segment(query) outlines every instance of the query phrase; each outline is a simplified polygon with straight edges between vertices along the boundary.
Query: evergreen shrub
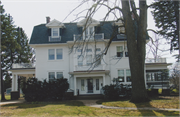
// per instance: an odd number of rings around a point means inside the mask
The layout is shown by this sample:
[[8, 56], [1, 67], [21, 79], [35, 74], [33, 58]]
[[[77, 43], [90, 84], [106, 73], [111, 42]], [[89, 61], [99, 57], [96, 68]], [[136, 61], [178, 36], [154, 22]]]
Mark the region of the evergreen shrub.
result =
[[42, 81], [38, 81], [37, 78], [30, 78], [27, 80], [28, 81], [23, 83], [23, 87], [22, 90], [26, 101], [28, 102], [43, 101], [47, 101], [62, 100], [65, 93], [68, 90], [69, 86], [69, 82], [68, 84], [67, 79], [55, 79], [57, 80], [47, 82], [45, 79], [42, 83]]

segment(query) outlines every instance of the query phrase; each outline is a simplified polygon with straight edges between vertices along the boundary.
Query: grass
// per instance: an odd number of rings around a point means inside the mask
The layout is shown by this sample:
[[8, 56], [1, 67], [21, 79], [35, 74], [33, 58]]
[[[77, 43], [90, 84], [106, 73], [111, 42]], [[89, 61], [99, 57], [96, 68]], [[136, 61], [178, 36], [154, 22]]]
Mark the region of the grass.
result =
[[180, 112], [176, 111], [163, 111], [145, 110], [128, 110], [110, 109], [106, 109], [89, 107], [85, 106], [82, 102], [73, 100], [71, 101], [53, 102], [39, 102], [29, 103], [13, 104], [3, 105], [1, 106], [1, 110], [0, 112], [1, 116], [178, 116]]
[[166, 96], [166, 98], [162, 96], [160, 97], [162, 98], [155, 98], [151, 99], [151, 101], [150, 102], [142, 103], [133, 103], [128, 101], [130, 100], [118, 101], [113, 101], [101, 100], [97, 102], [97, 103], [108, 106], [119, 107], [142, 107], [140, 108], [146, 107], [161, 108], [170, 108], [179, 109], [179, 96], [173, 97], [169, 97], [167, 98]]
[[[6, 94], [5, 97], [6, 100], [11, 100], [11, 95], [10, 94]], [[0, 94], [0, 98], [1, 100], [1, 96]]]

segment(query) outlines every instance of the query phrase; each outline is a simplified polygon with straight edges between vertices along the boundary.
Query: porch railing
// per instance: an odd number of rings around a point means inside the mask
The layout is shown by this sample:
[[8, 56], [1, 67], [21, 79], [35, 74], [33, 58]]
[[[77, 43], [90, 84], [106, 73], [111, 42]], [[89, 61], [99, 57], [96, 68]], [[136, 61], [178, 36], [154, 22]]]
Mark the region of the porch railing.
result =
[[156, 58], [158, 59], [150, 58], [146, 58], [145, 63], [166, 63], [166, 58]]
[[16, 63], [12, 65], [12, 68], [35, 68], [35, 63]]

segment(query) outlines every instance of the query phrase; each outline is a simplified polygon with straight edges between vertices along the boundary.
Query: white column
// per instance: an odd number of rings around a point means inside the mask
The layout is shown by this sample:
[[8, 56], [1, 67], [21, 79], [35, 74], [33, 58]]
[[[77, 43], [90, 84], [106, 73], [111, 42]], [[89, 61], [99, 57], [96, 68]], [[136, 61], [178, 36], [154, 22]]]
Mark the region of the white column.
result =
[[15, 80], [14, 82], [15, 84], [15, 90], [13, 91], [18, 91], [18, 75], [16, 73], [14, 81]]
[[77, 96], [77, 92], [76, 83], [76, 77], [74, 77], [74, 96]]
[[15, 79], [14, 81], [15, 76], [16, 75], [12, 74], [12, 84], [11, 91], [15, 91], [14, 86], [15, 88], [15, 82], [14, 84]]
[[103, 86], [107, 85], [105, 83], [105, 75], [103, 75]]

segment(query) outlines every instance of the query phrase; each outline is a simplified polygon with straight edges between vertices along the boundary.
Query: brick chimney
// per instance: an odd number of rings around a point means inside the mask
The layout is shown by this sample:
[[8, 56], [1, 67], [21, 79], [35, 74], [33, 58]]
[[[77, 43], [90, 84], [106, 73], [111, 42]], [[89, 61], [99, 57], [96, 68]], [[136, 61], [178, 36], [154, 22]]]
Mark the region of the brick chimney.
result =
[[48, 17], [50, 16], [46, 17], [46, 23], [47, 25], [50, 21], [50, 17]]

